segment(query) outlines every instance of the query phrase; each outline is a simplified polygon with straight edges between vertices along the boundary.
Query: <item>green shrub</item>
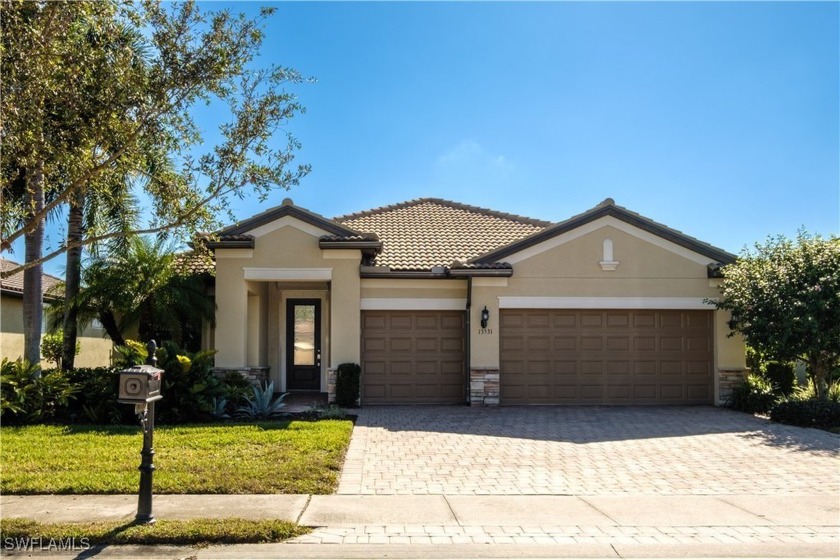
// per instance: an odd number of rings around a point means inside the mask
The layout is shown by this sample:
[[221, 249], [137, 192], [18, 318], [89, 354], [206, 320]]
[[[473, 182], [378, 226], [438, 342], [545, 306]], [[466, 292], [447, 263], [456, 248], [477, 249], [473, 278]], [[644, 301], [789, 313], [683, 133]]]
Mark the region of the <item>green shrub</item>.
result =
[[[41, 343], [41, 353], [44, 360], [55, 363], [60, 370], [62, 367], [61, 361], [63, 352], [63, 331], [57, 331], [43, 335]], [[81, 348], [81, 344], [77, 339], [75, 349], [75, 355], [79, 355]]]
[[778, 394], [786, 396], [791, 393], [795, 385], [796, 378], [794, 364], [787, 362], [769, 361], [764, 364], [764, 377], [770, 381]]
[[770, 410], [777, 400], [772, 383], [761, 375], [753, 373], [750, 373], [742, 382], [734, 387], [728, 403], [733, 409], [750, 413], [764, 413]]
[[202, 351], [192, 354], [181, 349], [173, 342], [167, 341], [157, 351], [158, 367], [164, 370], [161, 391], [164, 398], [157, 403], [156, 417], [162, 423], [179, 423], [199, 421], [210, 421], [215, 411], [214, 398], [225, 396], [222, 381], [213, 374], [213, 370], [215, 350]]
[[779, 403], [770, 411], [770, 419], [776, 422], [798, 426], [830, 429], [840, 427], [840, 403], [829, 400], [812, 398], [807, 400], [786, 400]]
[[4, 423], [34, 423], [54, 421], [64, 410], [78, 389], [69, 380], [64, 372], [58, 371], [40, 372], [40, 366], [21, 359], [12, 362], [4, 358], [0, 366], [0, 414]]
[[346, 410], [334, 404], [332, 404], [322, 407], [318, 407], [315, 409], [318, 419], [329, 419], [342, 420], [346, 418], [347, 414]]
[[124, 346], [116, 346], [114, 349], [115, 355], [114, 364], [118, 367], [130, 367], [136, 365], [144, 364], [148, 356], [148, 351], [145, 344], [141, 342], [133, 340], [126, 340]]
[[359, 365], [354, 363], [343, 363], [338, 366], [336, 373], [336, 404], [340, 407], [355, 407], [359, 398], [360, 392], [360, 379], [361, 369]]
[[67, 373], [69, 380], [77, 389], [74, 403], [66, 410], [63, 419], [73, 423], [115, 424], [130, 424], [136, 422], [132, 406], [117, 403], [119, 383], [119, 368], [109, 367], [99, 367], [97, 368], [77, 368]]
[[[795, 388], [788, 400], [801, 401], [816, 399], [816, 392], [813, 379], [809, 379], [805, 385], [801, 385]], [[837, 403], [840, 403], [840, 380], [831, 382], [827, 388], [825, 396], [827, 400]]]
[[221, 384], [224, 397], [227, 402], [227, 412], [231, 413], [240, 407], [245, 405], [249, 398], [253, 394], [252, 389], [253, 385], [249, 380], [237, 371], [226, 371], [221, 379]]

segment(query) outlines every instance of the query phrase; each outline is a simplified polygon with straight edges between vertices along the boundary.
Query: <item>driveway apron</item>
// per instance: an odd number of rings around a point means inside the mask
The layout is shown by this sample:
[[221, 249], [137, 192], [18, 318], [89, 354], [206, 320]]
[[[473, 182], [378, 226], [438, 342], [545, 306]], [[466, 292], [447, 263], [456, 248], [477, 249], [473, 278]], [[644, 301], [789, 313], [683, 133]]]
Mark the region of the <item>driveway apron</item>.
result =
[[726, 409], [707, 407], [523, 407], [471, 408], [460, 406], [379, 406], [360, 409], [340, 481], [338, 494], [555, 495], [628, 496], [676, 495], [755, 495], [836, 494], [840, 491], [838, 464], [840, 436], [823, 431], [785, 426]]

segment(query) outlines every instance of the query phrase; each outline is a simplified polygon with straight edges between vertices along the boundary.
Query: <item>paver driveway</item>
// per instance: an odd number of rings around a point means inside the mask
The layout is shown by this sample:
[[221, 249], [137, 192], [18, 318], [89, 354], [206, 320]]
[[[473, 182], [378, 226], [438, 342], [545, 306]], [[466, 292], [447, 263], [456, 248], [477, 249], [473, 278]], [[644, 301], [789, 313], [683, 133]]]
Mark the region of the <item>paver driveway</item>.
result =
[[452, 406], [381, 407], [361, 408], [341, 476], [338, 494], [435, 494], [670, 495], [741, 494], [815, 494], [840, 492], [840, 436], [826, 432], [776, 424], [726, 409], [707, 407], [507, 407], [482, 409]]

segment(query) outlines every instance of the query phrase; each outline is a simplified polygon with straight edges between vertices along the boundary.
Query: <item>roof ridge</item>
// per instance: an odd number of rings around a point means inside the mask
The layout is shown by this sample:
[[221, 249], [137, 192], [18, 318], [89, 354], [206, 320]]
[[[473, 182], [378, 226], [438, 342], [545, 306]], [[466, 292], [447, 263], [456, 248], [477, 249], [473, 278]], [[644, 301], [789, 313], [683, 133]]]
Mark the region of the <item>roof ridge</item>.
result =
[[465, 211], [482, 214], [501, 219], [523, 223], [540, 227], [547, 227], [555, 223], [552, 222], [504, 212], [482, 207], [471, 205], [436, 197], [423, 197], [402, 202], [335, 217], [333, 220], [339, 222], [348, 221], [384, 213], [385, 212], [416, 206], [425, 203], [435, 203], [452, 208], [460, 209]]

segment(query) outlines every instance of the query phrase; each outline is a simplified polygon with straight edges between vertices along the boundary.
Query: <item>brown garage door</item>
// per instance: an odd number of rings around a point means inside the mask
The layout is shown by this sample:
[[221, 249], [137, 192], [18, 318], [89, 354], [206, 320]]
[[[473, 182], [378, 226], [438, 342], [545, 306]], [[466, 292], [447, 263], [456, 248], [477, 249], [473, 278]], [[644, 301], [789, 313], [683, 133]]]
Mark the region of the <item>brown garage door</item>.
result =
[[713, 383], [712, 366], [712, 313], [705, 311], [611, 310], [502, 310], [500, 322], [501, 364], [500, 378], [501, 400], [503, 404], [712, 404]]
[[464, 311], [362, 311], [362, 404], [406, 403], [421, 404], [460, 403], [464, 401]]

